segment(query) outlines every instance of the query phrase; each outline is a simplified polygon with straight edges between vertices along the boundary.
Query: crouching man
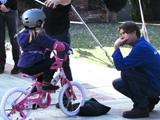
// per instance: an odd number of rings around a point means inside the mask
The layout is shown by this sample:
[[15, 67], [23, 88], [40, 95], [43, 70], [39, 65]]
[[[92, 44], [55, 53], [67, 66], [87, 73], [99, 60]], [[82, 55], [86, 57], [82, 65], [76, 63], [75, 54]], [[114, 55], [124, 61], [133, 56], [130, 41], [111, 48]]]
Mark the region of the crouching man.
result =
[[[124, 95], [130, 98], [133, 102], [133, 107], [130, 111], [126, 111], [123, 113], [123, 117], [128, 118], [133, 118], [148, 117], [150, 112], [154, 109], [155, 103], [156, 105], [159, 101], [160, 91], [160, 55], [156, 49], [148, 42], [145, 40], [144, 36], [140, 37], [140, 31], [139, 27], [135, 23], [131, 21], [128, 21], [120, 25], [118, 31], [119, 29], [120, 38], [118, 38], [114, 44], [114, 48], [115, 50], [112, 56], [113, 58], [114, 64], [117, 70], [121, 71], [121, 78], [119, 78], [113, 81], [113, 87], [118, 91]], [[124, 57], [122, 55], [119, 46], [129, 45], [132, 46], [131, 52], [130, 52], [128, 56]]]

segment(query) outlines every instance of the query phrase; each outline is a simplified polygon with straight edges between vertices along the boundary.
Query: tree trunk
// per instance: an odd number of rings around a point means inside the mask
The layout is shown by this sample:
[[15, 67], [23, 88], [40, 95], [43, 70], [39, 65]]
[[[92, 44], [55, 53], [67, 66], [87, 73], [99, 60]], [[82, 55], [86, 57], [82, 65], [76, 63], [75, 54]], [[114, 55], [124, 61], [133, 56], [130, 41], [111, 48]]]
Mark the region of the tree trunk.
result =
[[114, 22], [117, 22], [117, 14], [118, 13], [114, 12]]
[[117, 13], [113, 12], [109, 12], [111, 13], [111, 18], [110, 22], [113, 23], [117, 22]]

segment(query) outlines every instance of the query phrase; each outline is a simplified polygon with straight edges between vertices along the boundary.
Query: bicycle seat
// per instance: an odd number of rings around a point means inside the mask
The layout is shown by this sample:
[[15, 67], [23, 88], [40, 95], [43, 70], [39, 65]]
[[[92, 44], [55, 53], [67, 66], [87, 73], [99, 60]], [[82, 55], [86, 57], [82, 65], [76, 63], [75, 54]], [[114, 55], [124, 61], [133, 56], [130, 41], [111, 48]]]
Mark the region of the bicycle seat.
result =
[[23, 77], [31, 78], [33, 80], [37, 80], [35, 79], [44, 73], [42, 72], [34, 75], [30, 75], [23, 73]]

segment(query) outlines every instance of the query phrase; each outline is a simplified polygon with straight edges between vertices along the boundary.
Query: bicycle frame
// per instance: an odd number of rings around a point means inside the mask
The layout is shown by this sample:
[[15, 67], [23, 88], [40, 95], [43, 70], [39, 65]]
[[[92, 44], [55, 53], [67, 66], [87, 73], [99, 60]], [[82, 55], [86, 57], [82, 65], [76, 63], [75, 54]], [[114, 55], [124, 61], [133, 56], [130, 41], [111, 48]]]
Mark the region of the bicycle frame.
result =
[[[34, 104], [38, 103], [38, 105], [42, 108], [46, 108], [50, 105], [51, 101], [50, 93], [55, 93], [55, 91], [48, 92], [44, 92], [41, 90], [42, 84], [42, 83], [35, 81], [37, 82], [35, 82], [29, 86], [27, 87], [29, 88], [25, 89], [29, 91], [23, 100], [22, 100], [18, 102], [14, 105], [14, 110], [19, 111], [17, 112], [21, 112], [20, 113], [25, 120], [27, 118], [25, 114], [24, 115], [23, 110], [27, 107], [25, 106], [30, 106]], [[37, 88], [37, 92], [31, 93], [31, 91], [32, 91], [35, 86]], [[17, 99], [21, 96], [20, 94]], [[15, 99], [15, 101], [13, 103], [17, 101]]]
[[[30, 106], [34, 104], [38, 103], [38, 105], [42, 108], [46, 108], [50, 105], [51, 101], [51, 97], [50, 95], [51, 93], [55, 93], [57, 91], [43, 92], [41, 88], [43, 83], [36, 81], [26, 88], [27, 91], [30, 91], [26, 94], [25, 98], [17, 103], [16, 102], [16, 100], [22, 95], [19, 95], [17, 99], [12, 103], [14, 106], [14, 110], [13, 111], [15, 110], [19, 112], [21, 112], [20, 113], [25, 120], [27, 118], [23, 111], [26, 107], [26, 106]], [[58, 82], [58, 81], [62, 79], [62, 88], [67, 82], [69, 86], [72, 94], [73, 96], [73, 100], [76, 100], [76, 96], [72, 88], [72, 86], [70, 82], [66, 77], [62, 67], [62, 63], [67, 59], [67, 57], [66, 53], [64, 59], [59, 59], [54, 50], [52, 51], [54, 55], [56, 61], [54, 62], [50, 68], [51, 69], [56, 69], [57, 72], [59, 68], [59, 71], [56, 76], [52, 79], [51, 83], [52, 85], [56, 85]], [[43, 72], [32, 76], [24, 74], [22, 75], [25, 77], [31, 78], [32, 80], [36, 80], [36, 78], [42, 74], [43, 74]], [[65, 93], [67, 98], [69, 99], [69, 95], [70, 97], [68, 90], [66, 90]], [[37, 88], [37, 92], [31, 93], [31, 92], [35, 87]], [[15, 102], [16, 104], [14, 105]], [[9, 114], [11, 114], [10, 112]]]

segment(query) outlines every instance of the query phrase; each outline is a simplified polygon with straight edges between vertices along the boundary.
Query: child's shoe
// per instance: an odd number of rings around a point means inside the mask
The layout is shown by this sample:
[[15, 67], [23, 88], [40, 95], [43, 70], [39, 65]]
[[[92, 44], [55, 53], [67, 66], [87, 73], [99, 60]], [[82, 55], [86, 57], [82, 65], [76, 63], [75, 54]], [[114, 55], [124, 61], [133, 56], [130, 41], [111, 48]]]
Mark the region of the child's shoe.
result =
[[44, 78], [43, 81], [42, 87], [42, 91], [48, 92], [49, 91], [53, 91], [59, 89], [59, 86], [55, 86], [51, 84], [51, 79]]
[[48, 92], [49, 91], [53, 91], [59, 89], [59, 86], [54, 86], [51, 84], [43, 84], [42, 87], [42, 91]]

